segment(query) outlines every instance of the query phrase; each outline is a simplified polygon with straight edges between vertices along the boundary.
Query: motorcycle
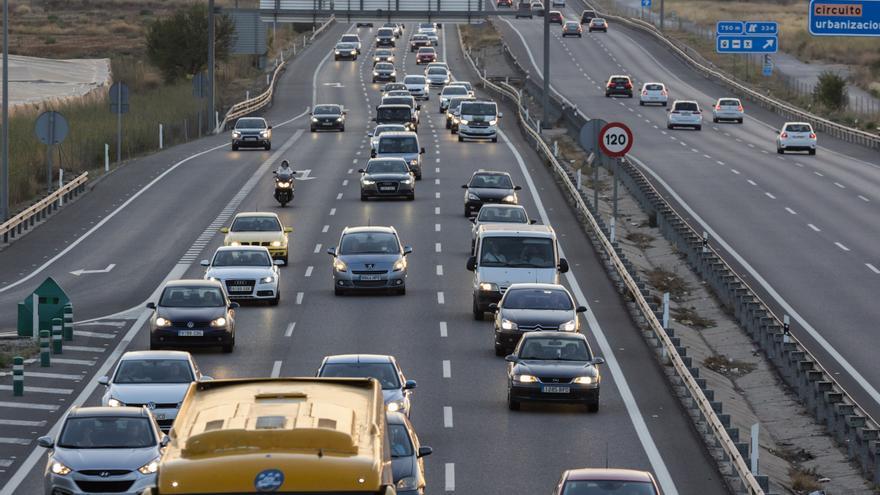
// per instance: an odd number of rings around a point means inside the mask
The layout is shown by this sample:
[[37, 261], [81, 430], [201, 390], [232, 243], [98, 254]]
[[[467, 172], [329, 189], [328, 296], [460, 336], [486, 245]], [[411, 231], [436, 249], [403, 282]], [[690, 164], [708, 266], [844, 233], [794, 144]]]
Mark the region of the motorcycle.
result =
[[293, 174], [280, 176], [274, 171], [275, 177], [275, 183], [274, 198], [284, 207], [293, 200], [295, 187]]

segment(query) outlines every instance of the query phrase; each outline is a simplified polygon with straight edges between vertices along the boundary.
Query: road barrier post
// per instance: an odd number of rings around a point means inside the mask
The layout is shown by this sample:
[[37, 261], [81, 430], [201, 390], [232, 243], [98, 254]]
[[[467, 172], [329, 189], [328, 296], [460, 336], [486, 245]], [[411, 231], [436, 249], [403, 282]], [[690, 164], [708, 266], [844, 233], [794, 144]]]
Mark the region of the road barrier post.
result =
[[110, 164], [109, 155], [109, 144], [105, 143], [104, 146], [104, 166], [105, 172], [109, 172], [109, 162]]
[[163, 141], [163, 124], [159, 123], [158, 133], [159, 139], [159, 149], [162, 150], [164, 142]]
[[39, 343], [41, 363], [41, 367], [49, 367], [51, 363], [50, 362], [50, 355], [49, 344], [50, 334], [49, 330], [39, 330]]
[[579, 192], [582, 190], [582, 171], [581, 169], [577, 169], [576, 178], [576, 187]]
[[32, 337], [36, 342], [39, 338], [39, 297], [37, 293], [32, 293]]
[[666, 291], [663, 295], [663, 304], [662, 325], [664, 329], [669, 329], [670, 305], [670, 293]]
[[52, 321], [52, 333], [51, 337], [52, 343], [52, 354], [62, 354], [62, 318], [54, 318]]
[[24, 389], [24, 359], [20, 356], [13, 357], [13, 396], [22, 396]]
[[63, 309], [63, 324], [62, 330], [63, 340], [68, 341], [73, 341], [73, 304], [66, 304]]
[[593, 205], [594, 209], [598, 212], [598, 199], [599, 169], [598, 164], [593, 164]]
[[783, 342], [787, 344], [791, 342], [790, 329], [790, 318], [787, 314], [783, 316]]

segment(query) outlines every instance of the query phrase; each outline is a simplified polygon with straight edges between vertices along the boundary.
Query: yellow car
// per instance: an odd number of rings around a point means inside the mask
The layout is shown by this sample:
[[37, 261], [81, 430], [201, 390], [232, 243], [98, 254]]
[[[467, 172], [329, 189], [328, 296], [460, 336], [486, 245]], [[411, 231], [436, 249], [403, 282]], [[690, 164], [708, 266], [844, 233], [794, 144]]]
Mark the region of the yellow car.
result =
[[286, 266], [288, 262], [288, 234], [294, 230], [290, 227], [283, 227], [277, 214], [268, 212], [249, 212], [237, 214], [233, 219], [231, 227], [220, 228], [220, 232], [225, 233], [224, 246], [266, 246], [274, 259], [282, 260]]

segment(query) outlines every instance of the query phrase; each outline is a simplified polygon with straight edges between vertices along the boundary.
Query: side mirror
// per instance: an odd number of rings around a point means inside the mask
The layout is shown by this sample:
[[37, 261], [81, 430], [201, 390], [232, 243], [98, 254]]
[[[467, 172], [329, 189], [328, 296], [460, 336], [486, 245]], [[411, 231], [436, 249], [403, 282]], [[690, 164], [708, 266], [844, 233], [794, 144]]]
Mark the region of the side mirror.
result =
[[587, 308], [583, 306], [578, 306], [576, 309], [576, 313], [583, 313], [587, 312]]
[[600, 356], [596, 357], [594, 357], [593, 361], [592, 359], [592, 364], [597, 365], [601, 365], [606, 363], [604, 362], [606, 362], [604, 358]]
[[162, 447], [166, 447], [170, 442], [170, 436], [166, 435], [163, 435], [160, 441], [160, 446]]
[[416, 110], [420, 111], [421, 109], [421, 105], [419, 104], [416, 105]]
[[497, 115], [498, 120], [499, 119], [503, 117], [503, 113], [499, 112]]
[[229, 233], [229, 228], [227, 227], [222, 227], [220, 230], [220, 232], [226, 234], [224, 233]]
[[284, 260], [276, 259], [277, 260], [273, 260], [273, 265], [280, 266], [284, 266], [285, 264]]
[[289, 233], [293, 232], [293, 228], [291, 227], [285, 227], [284, 230], [285, 233]]
[[206, 267], [210, 266], [210, 261], [208, 260], [201, 260], [200, 263], [200, 265]]
[[420, 150], [420, 154], [425, 154], [425, 152], [426, 152], [424, 147], [421, 147]]
[[146, 308], [155, 310], [156, 308], [156, 307], [155, 303], [151, 302], [149, 302], [146, 304]]
[[514, 363], [518, 362], [518, 358], [514, 354], [510, 354], [505, 357], [505, 361], [507, 362]]
[[372, 149], [370, 153], [371, 158], [376, 158], [377, 154], [376, 150], [374, 149]]
[[403, 250], [404, 257], [412, 253], [413, 252], [413, 248], [410, 246], [405, 246]]
[[537, 223], [537, 220], [533, 219], [530, 219], [529, 222], [530, 225], [533, 225]]
[[514, 186], [514, 191], [517, 191], [522, 190], [522, 186], [516, 185], [518, 186]]
[[37, 439], [37, 444], [41, 447], [47, 448], [51, 448], [55, 445], [51, 436], [42, 436]]
[[107, 376], [103, 376], [98, 379], [98, 383], [105, 386], [109, 385], [109, 377]]
[[326, 251], [327, 254], [332, 256], [335, 257], [337, 256], [336, 248], [334, 247], [330, 247], [332, 248], [328, 248]]
[[268, 130], [271, 130], [273, 128], [272, 125], [269, 125], [268, 128]]
[[499, 308], [497, 303], [490, 303], [488, 307], [490, 311], [495, 312], [497, 312]]
[[371, 118], [370, 120], [374, 122], [378, 122], [377, 118], [375, 117]]
[[366, 170], [362, 168], [357, 170], [358, 173], [367, 173], [364, 171]]
[[240, 304], [237, 302], [230, 302], [229, 306], [229, 309], [236, 309], [240, 307]]
[[[368, 131], [367, 135], [371, 137], [374, 135], [374, 131]], [[373, 120], [375, 120], [374, 118]]]
[[472, 256], [468, 258], [466, 267], [468, 271], [475, 271], [476, 267], [476, 256]]
[[473, 216], [475, 217], [468, 217], [468, 220], [472, 223], [476, 224], [477, 218], [477, 217]]
[[404, 387], [405, 390], [411, 390], [416, 388], [418, 383], [414, 380], [406, 380]]
[[432, 454], [433, 450], [430, 446], [420, 446], [418, 450], [417, 457], [421, 458]]
[[568, 272], [570, 267], [566, 259], [564, 258], [560, 258], [558, 266], [558, 269], [560, 273], [566, 273]]
[[463, 189], [467, 189], [470, 187], [466, 184], [465, 184], [460, 187]]

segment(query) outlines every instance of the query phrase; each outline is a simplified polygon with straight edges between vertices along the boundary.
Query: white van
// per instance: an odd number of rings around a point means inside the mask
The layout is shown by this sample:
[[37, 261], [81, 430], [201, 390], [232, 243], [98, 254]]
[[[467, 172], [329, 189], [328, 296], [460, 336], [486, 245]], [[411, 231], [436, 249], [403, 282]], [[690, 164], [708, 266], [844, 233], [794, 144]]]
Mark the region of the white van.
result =
[[418, 135], [414, 132], [403, 132], [389, 131], [381, 134], [376, 145], [375, 149], [371, 151], [371, 158], [396, 157], [402, 158], [406, 161], [417, 180], [421, 180], [422, 176], [422, 172], [421, 155], [425, 154], [425, 149], [419, 145]]
[[489, 305], [498, 302], [511, 284], [518, 283], [540, 283], [559, 284], [559, 273], [566, 273], [569, 269], [568, 263], [564, 258], [560, 258], [555, 231], [550, 226], [522, 224], [487, 224], [479, 227], [476, 235], [475, 246], [475, 254], [468, 259], [467, 269], [474, 272], [473, 283], [473, 315], [475, 320], [483, 320], [485, 312], [489, 311]]

